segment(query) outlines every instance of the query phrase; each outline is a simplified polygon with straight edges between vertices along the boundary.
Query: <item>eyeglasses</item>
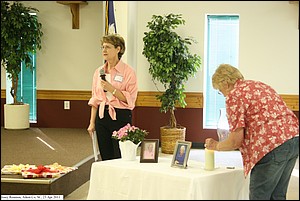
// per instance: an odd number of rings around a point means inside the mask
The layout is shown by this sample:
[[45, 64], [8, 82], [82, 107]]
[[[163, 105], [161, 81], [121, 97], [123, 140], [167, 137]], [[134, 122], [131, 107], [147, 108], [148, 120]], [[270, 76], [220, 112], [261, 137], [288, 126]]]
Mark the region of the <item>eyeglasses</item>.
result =
[[216, 92], [220, 95], [224, 95], [223, 94], [222, 92], [218, 90], [218, 92]]
[[103, 50], [107, 49], [105, 50], [109, 50], [115, 47], [113, 46], [102, 46], [101, 49]]

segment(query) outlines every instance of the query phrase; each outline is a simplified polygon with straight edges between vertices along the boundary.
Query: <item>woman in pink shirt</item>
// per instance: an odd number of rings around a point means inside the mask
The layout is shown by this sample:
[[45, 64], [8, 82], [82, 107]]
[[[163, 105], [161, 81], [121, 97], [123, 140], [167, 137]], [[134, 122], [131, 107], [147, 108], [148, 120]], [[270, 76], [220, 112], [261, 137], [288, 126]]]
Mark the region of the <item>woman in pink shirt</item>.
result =
[[223, 151], [239, 149], [242, 155], [245, 177], [250, 173], [250, 192], [249, 196], [250, 200], [285, 200], [290, 177], [299, 154], [299, 121], [296, 115], [287, 106], [280, 96], [269, 86], [259, 81], [245, 80], [243, 76], [238, 69], [228, 64], [221, 64], [216, 70], [212, 78], [213, 87], [224, 95], [226, 99], [226, 111], [230, 130], [230, 134], [226, 140], [219, 142], [211, 138], [205, 139], [205, 147], [212, 150]]
[[121, 158], [118, 141], [111, 138], [113, 131], [118, 130], [127, 124], [132, 122], [132, 110], [134, 109], [138, 91], [136, 74], [133, 68], [121, 60], [122, 56], [125, 51], [125, 43], [123, 38], [117, 34], [113, 34], [109, 35], [105, 35], [101, 41], [103, 58], [106, 61], [104, 65], [96, 69], [93, 76], [92, 89], [92, 96], [87, 104], [91, 107], [90, 123], [87, 130], [91, 137], [96, 130], [100, 153], [102, 160]]

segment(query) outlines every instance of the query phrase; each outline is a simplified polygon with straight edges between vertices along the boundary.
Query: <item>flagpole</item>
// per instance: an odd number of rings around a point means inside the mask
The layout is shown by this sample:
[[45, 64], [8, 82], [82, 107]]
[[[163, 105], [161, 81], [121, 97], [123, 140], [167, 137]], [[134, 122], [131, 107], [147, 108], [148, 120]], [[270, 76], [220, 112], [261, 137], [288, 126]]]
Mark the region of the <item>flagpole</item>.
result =
[[108, 1], [106, 1], [105, 10], [105, 32], [106, 36], [108, 33], [108, 26], [109, 28], [108, 17], [109, 13], [107, 12], [109, 12], [108, 7]]

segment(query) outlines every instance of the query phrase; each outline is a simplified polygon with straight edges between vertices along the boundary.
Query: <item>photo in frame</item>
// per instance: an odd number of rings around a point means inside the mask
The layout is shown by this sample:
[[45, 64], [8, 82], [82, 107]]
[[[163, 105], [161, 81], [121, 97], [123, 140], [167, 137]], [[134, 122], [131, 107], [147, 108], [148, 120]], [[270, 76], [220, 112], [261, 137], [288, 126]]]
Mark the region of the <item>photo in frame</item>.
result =
[[144, 139], [141, 144], [140, 162], [141, 163], [157, 163], [158, 161], [159, 143], [159, 139]]
[[176, 143], [173, 154], [173, 157], [171, 165], [172, 167], [187, 168], [187, 163], [189, 156], [190, 151], [192, 143], [188, 141], [182, 141], [178, 140]]

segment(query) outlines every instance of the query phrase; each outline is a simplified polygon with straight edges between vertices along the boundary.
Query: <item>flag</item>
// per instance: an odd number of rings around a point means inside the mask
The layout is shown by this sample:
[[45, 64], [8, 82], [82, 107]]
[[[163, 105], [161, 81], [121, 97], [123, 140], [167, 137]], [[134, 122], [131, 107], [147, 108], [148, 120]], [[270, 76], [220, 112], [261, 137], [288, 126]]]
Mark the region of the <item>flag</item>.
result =
[[114, 8], [113, 1], [106, 1], [106, 8], [105, 13], [106, 11], [105, 18], [105, 34], [110, 34], [117, 33], [116, 26], [115, 18], [114, 13]]

